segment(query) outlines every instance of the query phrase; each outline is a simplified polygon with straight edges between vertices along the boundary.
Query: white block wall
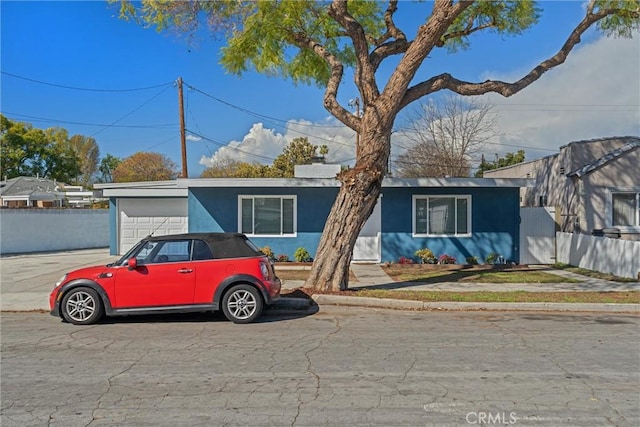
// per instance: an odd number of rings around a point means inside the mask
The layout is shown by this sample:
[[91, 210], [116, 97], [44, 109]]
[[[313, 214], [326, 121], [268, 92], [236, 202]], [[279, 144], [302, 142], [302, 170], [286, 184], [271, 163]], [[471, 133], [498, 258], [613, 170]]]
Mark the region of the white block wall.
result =
[[109, 209], [92, 210], [78, 209], [0, 209], [0, 254], [10, 254], [109, 247]]

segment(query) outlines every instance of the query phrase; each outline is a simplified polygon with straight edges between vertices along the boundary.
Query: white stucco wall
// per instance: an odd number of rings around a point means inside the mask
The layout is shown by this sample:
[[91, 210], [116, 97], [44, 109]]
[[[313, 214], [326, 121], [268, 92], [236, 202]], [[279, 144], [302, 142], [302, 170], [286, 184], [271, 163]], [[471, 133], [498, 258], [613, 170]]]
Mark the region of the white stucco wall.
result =
[[8, 254], [109, 247], [109, 209], [92, 210], [78, 209], [0, 209], [0, 254]]

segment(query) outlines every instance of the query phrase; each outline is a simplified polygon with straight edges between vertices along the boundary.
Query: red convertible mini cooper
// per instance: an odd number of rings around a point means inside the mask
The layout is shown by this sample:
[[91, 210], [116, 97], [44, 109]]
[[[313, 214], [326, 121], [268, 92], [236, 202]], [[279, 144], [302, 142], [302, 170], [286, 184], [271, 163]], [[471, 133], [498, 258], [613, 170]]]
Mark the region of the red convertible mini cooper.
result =
[[281, 284], [269, 259], [244, 234], [232, 233], [192, 233], [187, 234], [150, 237], [143, 239], [118, 261], [109, 265], [84, 268], [66, 274], [59, 280], [50, 296], [51, 314], [77, 325], [87, 325], [97, 322], [103, 315], [114, 316], [141, 314], [174, 313], [222, 310], [225, 316], [234, 323], [250, 323], [260, 316], [265, 305], [269, 305], [279, 298]]

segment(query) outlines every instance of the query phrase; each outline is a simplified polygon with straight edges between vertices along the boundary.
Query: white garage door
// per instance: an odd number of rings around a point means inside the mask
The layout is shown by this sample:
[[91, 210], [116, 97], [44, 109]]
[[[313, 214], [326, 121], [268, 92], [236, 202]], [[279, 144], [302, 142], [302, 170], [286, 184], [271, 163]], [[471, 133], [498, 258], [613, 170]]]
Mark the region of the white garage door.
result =
[[119, 215], [119, 254], [125, 254], [135, 243], [151, 234], [156, 235], [178, 234], [188, 232], [187, 198], [173, 198], [151, 199], [142, 198], [138, 199], [119, 199], [118, 203]]

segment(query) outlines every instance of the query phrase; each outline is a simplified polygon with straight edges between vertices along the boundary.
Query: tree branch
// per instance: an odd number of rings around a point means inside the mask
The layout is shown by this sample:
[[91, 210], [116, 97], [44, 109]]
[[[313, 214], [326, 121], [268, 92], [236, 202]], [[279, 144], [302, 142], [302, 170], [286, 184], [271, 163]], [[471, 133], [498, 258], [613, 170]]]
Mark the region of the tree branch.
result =
[[[581, 35], [595, 23], [609, 16], [629, 11], [617, 9], [603, 9], [594, 13], [588, 11], [585, 17], [573, 30], [559, 51], [551, 57], [543, 61], [522, 78], [512, 83], [495, 80], [489, 80], [479, 83], [474, 83], [460, 80], [447, 73], [435, 76], [408, 89], [401, 102], [400, 109], [405, 107], [412, 102], [424, 96], [443, 89], [447, 89], [461, 95], [480, 95], [491, 92], [497, 93], [506, 97], [511, 96], [525, 88], [537, 80], [546, 72], [563, 63], [575, 46], [581, 42]], [[636, 17], [640, 17], [640, 12], [633, 12]]]
[[375, 78], [375, 71], [369, 61], [369, 47], [364, 29], [358, 21], [348, 12], [346, 0], [333, 0], [328, 10], [328, 14], [346, 30], [349, 37], [352, 41], [355, 52], [355, 73], [354, 78], [356, 85], [360, 90], [360, 95], [365, 106], [373, 102], [379, 94], [379, 92]]
[[359, 127], [359, 119], [341, 106], [337, 100], [338, 89], [344, 73], [344, 69], [343, 65], [337, 57], [329, 52], [322, 44], [301, 33], [294, 33], [292, 36], [293, 42], [301, 48], [309, 49], [322, 59], [327, 62], [331, 70], [331, 75], [327, 83], [323, 101], [324, 107], [339, 120], [354, 131], [357, 131]]

